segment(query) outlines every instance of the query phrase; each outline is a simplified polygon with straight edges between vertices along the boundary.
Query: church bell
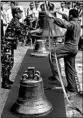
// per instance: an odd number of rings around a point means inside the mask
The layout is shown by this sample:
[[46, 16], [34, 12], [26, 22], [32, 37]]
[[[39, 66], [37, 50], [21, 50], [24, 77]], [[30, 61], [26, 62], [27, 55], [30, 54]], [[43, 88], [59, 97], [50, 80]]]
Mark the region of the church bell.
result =
[[40, 72], [38, 71], [35, 72], [33, 67], [29, 67], [25, 73], [23, 75], [20, 81], [19, 95], [18, 96], [17, 100], [13, 105], [11, 109], [11, 112], [16, 115], [30, 117], [36, 117], [46, 115], [52, 111], [52, 106], [51, 104], [47, 99], [45, 95], [43, 85], [43, 81], [40, 75]]
[[32, 53], [30, 54], [33, 56], [39, 56], [43, 57], [44, 56], [48, 56], [49, 52], [46, 48], [46, 46], [45, 42], [46, 44], [45, 40], [41, 39], [42, 40], [37, 40], [35, 44], [35, 46]]

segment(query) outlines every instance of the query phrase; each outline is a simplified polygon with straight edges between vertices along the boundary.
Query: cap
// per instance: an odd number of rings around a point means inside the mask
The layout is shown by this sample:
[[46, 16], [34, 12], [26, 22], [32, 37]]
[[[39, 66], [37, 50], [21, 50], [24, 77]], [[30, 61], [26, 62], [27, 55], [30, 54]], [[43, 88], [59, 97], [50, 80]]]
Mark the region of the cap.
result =
[[24, 12], [18, 7], [14, 7], [12, 10], [13, 15], [14, 14], [20, 12]]

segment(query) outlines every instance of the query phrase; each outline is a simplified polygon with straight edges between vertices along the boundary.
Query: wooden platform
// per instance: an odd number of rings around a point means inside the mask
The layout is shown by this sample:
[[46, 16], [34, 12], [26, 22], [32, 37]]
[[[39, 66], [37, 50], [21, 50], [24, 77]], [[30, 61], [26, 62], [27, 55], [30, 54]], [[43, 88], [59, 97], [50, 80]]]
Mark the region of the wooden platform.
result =
[[[41, 75], [42, 79], [43, 77], [44, 86], [51, 85], [49, 86], [54, 86], [55, 84], [54, 82], [53, 84], [48, 81], [48, 77], [52, 75], [51, 69], [49, 63], [48, 57], [42, 58], [31, 57], [30, 55], [33, 50], [27, 50], [27, 51], [21, 65], [19, 70], [16, 76], [14, 84], [13, 84], [9, 94], [8, 97], [8, 98], [5, 105], [2, 113], [1, 118], [19, 118], [19, 117], [12, 114], [10, 110], [12, 106], [16, 101], [18, 97], [18, 95], [20, 84], [20, 80], [24, 71], [28, 68], [26, 67], [35, 67], [36, 70], [40, 71]], [[45, 118], [48, 117], [46, 118], [50, 117], [48, 118], [62, 117], [66, 117], [66, 114], [64, 100], [63, 92], [60, 88], [60, 90], [54, 89], [56, 90], [49, 89], [47, 90], [45, 90], [45, 94], [47, 98], [51, 103], [53, 107], [53, 108], [52, 112], [45, 116], [41, 116]], [[61, 86], [57, 84], [56, 84], [56, 86]], [[25, 117], [20, 117], [23, 118]]]

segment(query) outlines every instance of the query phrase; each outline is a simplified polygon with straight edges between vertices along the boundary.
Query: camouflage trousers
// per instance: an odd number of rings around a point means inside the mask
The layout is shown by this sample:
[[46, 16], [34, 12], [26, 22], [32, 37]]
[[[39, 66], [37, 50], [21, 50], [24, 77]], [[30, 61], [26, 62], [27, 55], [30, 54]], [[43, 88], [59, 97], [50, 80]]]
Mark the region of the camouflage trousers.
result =
[[9, 79], [9, 77], [11, 73], [11, 69], [13, 68], [14, 60], [14, 50], [12, 49], [8, 49], [8, 51], [3, 53], [1, 57], [2, 69], [1, 76], [2, 74], [2, 81], [4, 81], [4, 77], [6, 79]]
[[56, 79], [58, 79], [59, 75], [58, 77], [58, 73], [56, 64], [55, 53], [56, 53], [59, 65], [60, 71], [61, 71], [59, 60], [61, 58], [65, 59], [64, 60], [64, 64], [66, 77], [68, 85], [68, 87], [76, 90], [77, 89], [76, 85], [75, 78], [77, 75], [75, 67], [75, 61], [76, 55], [78, 51], [78, 46], [70, 44], [66, 44], [59, 46], [54, 48], [54, 49], [51, 50], [51, 59], [49, 55], [49, 60], [52, 72]]

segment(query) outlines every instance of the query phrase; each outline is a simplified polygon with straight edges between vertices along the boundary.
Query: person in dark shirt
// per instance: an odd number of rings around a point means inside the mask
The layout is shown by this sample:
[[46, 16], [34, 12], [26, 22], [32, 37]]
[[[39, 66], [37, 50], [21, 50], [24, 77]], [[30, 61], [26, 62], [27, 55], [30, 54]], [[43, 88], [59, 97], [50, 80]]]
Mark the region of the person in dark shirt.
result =
[[6, 30], [5, 35], [1, 41], [1, 51], [2, 57], [1, 55], [2, 70], [2, 74], [1, 72], [2, 76], [2, 88], [9, 89], [10, 89], [12, 84], [13, 84], [13, 82], [9, 80], [9, 75], [10, 77], [12, 66], [13, 68], [14, 60], [14, 50], [17, 49], [17, 45], [18, 43], [19, 37], [23, 36], [28, 35], [28, 27], [27, 27], [23, 24], [19, 22], [20, 17], [21, 19], [21, 14], [22, 12], [19, 7], [16, 7], [12, 9], [12, 13], [13, 17]]
[[78, 80], [78, 79], [75, 67], [75, 59], [78, 52], [78, 43], [80, 38], [80, 34], [81, 28], [78, 18], [78, 11], [75, 9], [71, 9], [69, 12], [69, 21], [64, 20], [66, 21], [64, 21], [54, 16], [49, 12], [46, 9], [46, 13], [48, 16], [49, 17], [54, 19], [54, 23], [61, 27], [62, 28], [68, 29], [67, 30], [65, 36], [65, 40], [64, 45], [53, 48], [51, 48], [51, 59], [49, 58], [51, 68], [53, 73], [53, 77], [48, 79], [53, 80], [59, 79], [56, 63], [56, 59], [55, 54], [56, 53], [58, 61], [59, 61], [60, 58], [64, 58], [64, 60], [65, 72], [68, 85], [67, 84], [66, 90], [72, 92], [76, 92], [80, 91], [78, 90], [79, 88], [77, 86], [76, 80]]

